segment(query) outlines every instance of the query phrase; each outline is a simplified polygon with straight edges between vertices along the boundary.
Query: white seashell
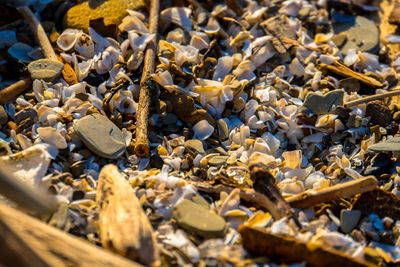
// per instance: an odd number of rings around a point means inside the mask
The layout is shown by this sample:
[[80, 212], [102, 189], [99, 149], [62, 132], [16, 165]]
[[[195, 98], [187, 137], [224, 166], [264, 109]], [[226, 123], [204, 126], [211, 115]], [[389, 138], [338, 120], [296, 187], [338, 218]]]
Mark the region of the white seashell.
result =
[[190, 45], [198, 49], [198, 50], [202, 50], [208, 48], [209, 43], [202, 38], [196, 35], [192, 36], [190, 44]]
[[320, 63], [324, 64], [331, 65], [336, 61], [341, 59], [340, 58], [336, 56], [321, 55], [321, 56], [319, 57]]
[[323, 141], [323, 137], [327, 134], [321, 133], [315, 133], [317, 134], [312, 134], [303, 138], [302, 142], [307, 143], [321, 143]]
[[298, 194], [304, 191], [303, 181], [298, 181], [286, 180], [285, 178], [285, 180], [277, 184], [277, 185], [280, 189], [282, 192], [282, 193], [294, 195]]
[[303, 2], [301, 1], [285, 1], [282, 6], [279, 10], [278, 13], [280, 14], [284, 14], [289, 16], [296, 17], [298, 14], [303, 5]]
[[282, 152], [282, 157], [285, 159], [286, 167], [293, 169], [299, 169], [302, 161], [302, 151], [300, 150], [294, 150], [292, 151], [287, 151], [283, 153]]
[[296, 56], [289, 65], [289, 69], [291, 73], [292, 73], [296, 76], [300, 77], [304, 75], [305, 74], [305, 70], [303, 65]]
[[122, 113], [132, 114], [136, 113], [138, 106], [138, 105], [131, 97], [127, 96], [123, 96], [118, 98], [117, 103], [118, 110]]
[[256, 111], [259, 106], [259, 104], [256, 100], [252, 99], [246, 103], [244, 110], [244, 118], [246, 122], [248, 121], [250, 117], [254, 115]]
[[391, 35], [387, 35], [385, 38], [385, 39], [388, 43], [395, 44], [400, 44], [400, 36], [395, 34], [389, 34]]
[[175, 29], [175, 30], [168, 32], [166, 39], [167, 42], [172, 43], [177, 43], [181, 44], [183, 42], [184, 38], [184, 32], [181, 30]]
[[127, 16], [123, 19], [121, 23], [118, 27], [121, 32], [125, 31], [127, 32], [132, 31], [136, 31], [142, 33], [148, 33], [149, 31], [148, 29], [143, 22], [144, 19], [141, 19], [140, 16], [132, 15], [134, 16]]
[[75, 51], [79, 53], [79, 54], [87, 59], [92, 58], [94, 55], [94, 44], [91, 37], [87, 34], [85, 33], [81, 33], [81, 34], [77, 39], [74, 47]]
[[224, 140], [228, 138], [229, 134], [229, 123], [230, 125], [229, 119], [225, 118], [221, 119], [220, 118], [217, 122], [218, 132], [221, 139]]
[[345, 169], [344, 167], [344, 172], [348, 175], [354, 179], [357, 179], [365, 177], [363, 176], [355, 170], [350, 168], [351, 167], [346, 167]]
[[287, 217], [283, 217], [283, 218], [274, 222], [270, 228], [271, 234], [280, 234], [293, 236], [295, 233], [294, 229], [289, 226], [287, 219], [288, 219]]
[[271, 36], [265, 36], [257, 38], [254, 42], [251, 43], [250, 47], [252, 51], [254, 51], [251, 57], [251, 60], [254, 66], [257, 68], [263, 64], [268, 60], [273, 57], [276, 53], [276, 52], [271, 42], [270, 43]]
[[89, 27], [89, 34], [91, 37], [94, 43], [100, 47], [103, 48], [110, 46], [111, 46], [111, 42], [96, 32], [93, 28]]
[[199, 62], [199, 50], [196, 48], [190, 45], [184, 46], [177, 44], [175, 44], [176, 49], [175, 52], [174, 57], [175, 55], [175, 61], [178, 66], [182, 66], [184, 62], [197, 63]]
[[217, 34], [219, 32], [221, 28], [217, 20], [212, 17], [210, 17], [206, 26], [199, 26], [200, 29], [206, 33], [211, 35], [212, 34]]
[[233, 72], [234, 75], [238, 77], [236, 78], [241, 81], [242, 80], [246, 80], [250, 81], [256, 78], [256, 76], [253, 71], [255, 70], [255, 67], [253, 63], [249, 60], [244, 60], [246, 61], [242, 61]]
[[301, 168], [291, 170], [286, 172], [285, 173], [285, 178], [292, 178], [297, 177], [297, 180], [299, 180], [303, 181], [311, 172], [313, 168], [312, 166], [311, 166], [304, 169], [299, 169]]
[[51, 159], [55, 157], [58, 153], [57, 149], [49, 145], [43, 144], [37, 144], [20, 152], [13, 154], [5, 156], [0, 156], [0, 165], [2, 166], [3, 170], [9, 173], [12, 173], [16, 178], [21, 180], [32, 185], [38, 186], [43, 178], [47, 172]]
[[37, 131], [41, 140], [46, 143], [50, 144], [60, 149], [62, 149], [67, 148], [67, 144], [65, 139], [64, 136], [62, 136], [60, 132], [55, 129], [51, 127], [42, 127], [37, 130]]
[[216, 68], [213, 75], [213, 80], [223, 80], [228, 73], [232, 70], [233, 64], [233, 58], [230, 56], [223, 56], [218, 59], [218, 64], [217, 62]]
[[358, 60], [358, 56], [357, 52], [353, 49], [349, 49], [346, 56], [345, 56], [344, 60], [344, 64], [347, 66], [351, 66], [357, 62]]
[[313, 77], [311, 85], [313, 89], [314, 90], [318, 90], [320, 81], [321, 81], [322, 73], [321, 71], [316, 71]]
[[323, 234], [322, 232], [321, 238], [324, 244], [325, 245], [331, 247], [344, 247], [348, 248], [355, 247], [357, 246], [355, 241], [350, 237], [344, 235], [338, 232], [328, 232], [325, 230]]
[[267, 143], [261, 138], [256, 138], [253, 148], [253, 152], [258, 152], [266, 154], [271, 154], [270, 149]]
[[214, 131], [214, 127], [212, 125], [211, 126], [207, 120], [201, 120], [193, 126], [194, 134], [194, 138], [201, 140], [204, 140], [210, 137]]
[[111, 71], [114, 66], [118, 63], [120, 51], [117, 49], [111, 46], [110, 46], [106, 48], [106, 49], [102, 54], [101, 58], [102, 59], [97, 62], [97, 66], [96, 70], [99, 74], [103, 74], [109, 71]]
[[372, 53], [363, 52], [358, 55], [359, 60], [356, 67], [370, 71], [374, 71], [380, 68], [379, 58], [378, 55], [370, 54]]
[[4, 31], [0, 31], [0, 49], [5, 49], [3, 48], [11, 46], [14, 44], [18, 42], [16, 35], [16, 32], [11, 30], [2, 30]]
[[315, 125], [315, 127], [322, 127], [329, 126], [333, 121], [337, 119], [338, 115], [328, 114], [324, 115], [321, 115], [319, 116]]
[[164, 162], [175, 170], [177, 171], [180, 170], [182, 161], [182, 159], [178, 157], [176, 158], [171, 159], [169, 158], [164, 158]]
[[270, 133], [269, 132], [265, 132], [261, 137], [263, 139], [264, 139], [270, 149], [271, 153], [271, 155], [275, 156], [277, 151], [278, 150], [280, 146], [280, 142], [279, 139], [274, 136]]
[[314, 184], [318, 183], [318, 182], [326, 180], [326, 179], [323, 173], [318, 171], [316, 172], [314, 172], [308, 176], [305, 180], [304, 184], [306, 189], [312, 189]]
[[134, 52], [130, 57], [127, 62], [127, 68], [132, 71], [134, 71], [138, 69], [142, 63], [144, 59], [144, 52], [142, 51], [138, 51], [140, 52]]
[[88, 76], [92, 67], [93, 67], [94, 63], [92, 59], [87, 60], [89, 61], [85, 61], [78, 63], [78, 61], [76, 55], [73, 55], [73, 58], [74, 70], [77, 76], [78, 80], [80, 82]]
[[67, 51], [71, 50], [74, 46], [78, 39], [82, 34], [83, 32], [79, 30], [75, 29], [67, 29], [63, 31], [63, 32], [59, 37], [57, 40], [57, 44], [62, 50]]
[[182, 28], [186, 30], [190, 30], [192, 27], [190, 18], [191, 12], [192, 12], [190, 8], [184, 7], [172, 7], [170, 8], [164, 9], [160, 14], [160, 20], [170, 22], [182, 27]]
[[134, 31], [132, 31], [128, 33], [128, 38], [130, 42], [131, 47], [135, 52], [138, 51], [144, 51], [148, 43], [149, 43], [155, 38], [155, 34], [151, 34], [145, 33], [140, 35]]
[[230, 211], [238, 208], [240, 203], [240, 189], [235, 189], [231, 191], [229, 195], [225, 200], [222, 205], [218, 213], [221, 216], [225, 216]]

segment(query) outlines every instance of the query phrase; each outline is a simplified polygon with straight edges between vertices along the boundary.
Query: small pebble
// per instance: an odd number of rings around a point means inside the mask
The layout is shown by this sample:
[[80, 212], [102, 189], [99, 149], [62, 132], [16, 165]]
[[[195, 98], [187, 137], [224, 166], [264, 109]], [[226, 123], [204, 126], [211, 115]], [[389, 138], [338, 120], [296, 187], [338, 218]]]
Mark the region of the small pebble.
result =
[[347, 210], [343, 209], [340, 214], [341, 230], [345, 233], [347, 234], [351, 232], [355, 227], [359, 221], [361, 216], [361, 211], [359, 210]]

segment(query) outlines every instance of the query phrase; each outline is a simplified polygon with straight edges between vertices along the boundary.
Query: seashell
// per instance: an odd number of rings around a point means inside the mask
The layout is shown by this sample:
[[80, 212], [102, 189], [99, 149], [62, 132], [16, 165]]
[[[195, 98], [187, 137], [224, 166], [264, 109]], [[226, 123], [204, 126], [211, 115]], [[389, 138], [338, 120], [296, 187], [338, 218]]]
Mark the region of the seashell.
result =
[[130, 96], [121, 92], [119, 97], [118, 98], [117, 103], [117, 107], [119, 111], [123, 113], [132, 114], [136, 113], [137, 107], [138, 109], [138, 105], [132, 98], [132, 96]]
[[132, 71], [134, 71], [138, 69], [141, 65], [144, 59], [144, 52], [142, 51], [138, 51], [140, 52], [134, 52], [130, 57], [127, 62], [127, 68]]
[[20, 152], [13, 154], [0, 157], [0, 163], [6, 172], [12, 173], [16, 178], [28, 183], [32, 185], [38, 186], [43, 178], [47, 172], [51, 159], [55, 158], [58, 152], [55, 148], [45, 144], [36, 144]]
[[112, 46], [108, 46], [102, 54], [101, 58], [102, 59], [97, 62], [97, 66], [96, 70], [99, 74], [103, 74], [107, 72], [107, 71], [111, 71], [114, 66], [118, 63], [120, 51]]
[[81, 33], [77, 39], [74, 47], [75, 51], [79, 53], [79, 54], [87, 59], [92, 58], [94, 55], [94, 44], [91, 37], [87, 34], [85, 33]]
[[265, 214], [263, 211], [259, 210], [257, 210], [252, 217], [251, 216], [245, 224], [245, 225], [251, 227], [259, 227], [263, 228], [266, 227], [273, 221], [272, 218], [271, 214], [267, 212]]
[[271, 42], [272, 37], [270, 36], [265, 36], [257, 38], [251, 43], [250, 47], [251, 51], [255, 51], [251, 56], [251, 60], [254, 66], [257, 68], [263, 64], [268, 60], [273, 57], [276, 53], [276, 52]]
[[223, 56], [218, 59], [218, 64], [217, 62], [216, 68], [213, 75], [213, 80], [223, 80], [228, 73], [232, 70], [233, 64], [233, 58], [230, 56]]
[[321, 115], [319, 116], [315, 125], [315, 127], [323, 127], [331, 125], [332, 122], [337, 119], [338, 115], [328, 114], [324, 115]]
[[358, 60], [358, 56], [357, 52], [353, 49], [349, 49], [346, 56], [345, 57], [343, 61], [346, 66], [351, 66], [357, 62]]
[[246, 61], [242, 61], [232, 73], [236, 76], [239, 81], [244, 80], [250, 81], [256, 78], [256, 76], [253, 71], [255, 70], [255, 67], [253, 63], [249, 60], [244, 60]]
[[7, 50], [7, 51], [10, 55], [17, 59], [26, 63], [28, 63], [32, 61], [33, 60], [29, 57], [29, 53], [31, 53], [35, 50], [32, 47], [24, 43], [18, 42], [14, 44]]
[[63, 32], [59, 37], [57, 40], [57, 43], [58, 47], [65, 51], [68, 51], [72, 49], [80, 36], [81, 36], [83, 32], [79, 30], [75, 29], [67, 29], [63, 31]]
[[194, 63], [198, 63], [200, 59], [199, 58], [199, 50], [196, 48], [190, 45], [184, 46], [177, 44], [175, 44], [175, 52], [174, 57], [175, 55], [175, 61], [178, 66], [182, 66], [184, 62]]
[[220, 30], [221, 28], [217, 20], [212, 17], [208, 20], [208, 21], [206, 26], [199, 26], [199, 29], [206, 33], [210, 35], [215, 34], [217, 34]]
[[128, 38], [130, 42], [131, 47], [135, 52], [138, 51], [144, 51], [148, 43], [152, 41], [155, 37], [155, 34], [153, 34], [145, 33], [140, 35], [136, 32], [134, 31], [132, 31], [128, 33]]
[[192, 27], [190, 18], [191, 12], [192, 12], [190, 8], [184, 7], [173, 7], [165, 9], [160, 13], [160, 19], [161, 21], [165, 21], [173, 23], [181, 27], [186, 30], [190, 30]]
[[288, 194], [295, 195], [300, 193], [304, 191], [304, 186], [302, 181], [298, 181], [288, 180], [286, 179], [281, 182], [277, 184], [277, 185], [284, 194]]
[[18, 42], [16, 35], [16, 32], [11, 30], [2, 30], [4, 31], [0, 31], [0, 49], [4, 49], [5, 47], [9, 47], [13, 45]]
[[127, 31], [125, 32], [136, 31], [142, 33], [148, 33], [149, 31], [145, 24], [143, 22], [144, 19], [139, 18], [144, 16], [141, 13], [137, 12], [138, 13], [142, 15], [136, 15], [126, 16], [119, 25], [118, 27], [121, 32]]
[[112, 45], [110, 41], [103, 37], [94, 30], [93, 28], [89, 27], [89, 34], [91, 37], [94, 43], [101, 48], [103, 48], [108, 47]]
[[297, 1], [284, 1], [281, 8], [280, 8], [278, 12], [279, 14], [283, 14], [294, 17], [297, 17], [298, 14], [303, 5], [303, 2]]
[[184, 34], [183, 30], [178, 28], [172, 31], [168, 32], [166, 39], [167, 42], [172, 43], [177, 43], [182, 44], [182, 43], [184, 40]]
[[317, 133], [304, 137], [306, 138], [303, 138], [302, 142], [307, 143], [320, 143], [322, 142], [324, 137], [327, 134], [321, 133]]
[[394, 44], [400, 44], [400, 36], [395, 34], [392, 34], [385, 36], [385, 40], [389, 43]]
[[235, 209], [237, 209], [240, 203], [240, 189], [235, 189], [231, 191], [229, 195], [224, 201], [221, 207], [218, 212], [218, 213], [220, 216], [224, 216], [228, 214], [227, 213]]
[[294, 229], [288, 224], [287, 217], [283, 217], [283, 218], [274, 222], [270, 228], [271, 234], [281, 234], [285, 235], [294, 236], [296, 232], [295, 229]]
[[51, 127], [40, 127], [37, 131], [41, 140], [46, 143], [50, 144], [58, 148], [58, 149], [62, 149], [67, 148], [67, 144], [64, 136], [62, 136], [60, 132], [55, 129]]
[[305, 74], [305, 70], [303, 65], [299, 60], [296, 56], [289, 65], [289, 69], [291, 73], [292, 73], [296, 76], [301, 77]]
[[280, 142], [279, 139], [274, 136], [270, 133], [269, 132], [265, 132], [261, 137], [267, 143], [269, 148], [270, 148], [271, 154], [273, 156], [275, 156], [277, 151], [278, 150], [280, 146]]
[[207, 41], [206, 41], [202, 38], [196, 35], [195, 35], [191, 37], [190, 45], [198, 49], [198, 50], [202, 50], [208, 48], [209, 45]]
[[73, 55], [73, 58], [74, 70], [77, 76], [79, 82], [80, 82], [88, 76], [92, 67], [93, 67], [94, 63], [92, 59], [87, 60], [89, 61], [85, 61], [78, 63], [78, 61], [76, 55]]
[[194, 138], [201, 140], [204, 140], [210, 137], [214, 131], [214, 127], [212, 125], [211, 126], [207, 120], [202, 120], [198, 122], [193, 126], [194, 134]]
[[218, 132], [221, 139], [224, 140], [228, 138], [229, 134], [230, 127], [229, 126], [230, 124], [229, 119], [225, 118], [222, 118], [217, 121]]
[[285, 178], [292, 178], [297, 177], [297, 180], [299, 180], [303, 181], [311, 172], [313, 168], [312, 166], [311, 166], [304, 169], [299, 169], [301, 168], [291, 170], [286, 172], [285, 173]]
[[285, 160], [285, 163], [286, 167], [293, 169], [299, 169], [302, 161], [302, 151], [300, 150], [294, 150], [292, 151], [287, 151], [283, 153], [282, 152], [282, 156]]
[[359, 53], [358, 57], [359, 61], [357, 63], [357, 67], [363, 69], [363, 70], [374, 71], [380, 68], [379, 58], [378, 55], [370, 54], [372, 53], [363, 52], [361, 53]]
[[314, 185], [315, 184], [321, 181], [325, 181], [326, 179], [323, 173], [318, 171], [312, 173], [305, 179], [304, 184], [306, 189], [312, 189]]

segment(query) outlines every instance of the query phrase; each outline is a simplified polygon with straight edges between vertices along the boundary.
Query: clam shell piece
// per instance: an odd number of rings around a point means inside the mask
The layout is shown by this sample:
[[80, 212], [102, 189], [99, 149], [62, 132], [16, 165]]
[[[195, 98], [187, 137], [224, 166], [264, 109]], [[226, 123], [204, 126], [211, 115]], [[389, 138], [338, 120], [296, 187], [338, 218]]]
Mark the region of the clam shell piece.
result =
[[250, 227], [265, 227], [269, 225], [272, 221], [272, 217], [270, 213], [265, 213], [259, 210], [255, 212], [253, 216], [249, 218], [247, 222], [245, 224]]
[[204, 140], [210, 137], [214, 131], [214, 127], [212, 125], [211, 126], [207, 120], [201, 120], [193, 126], [194, 134], [194, 138], [201, 140]]
[[178, 66], [182, 66], [184, 62], [198, 63], [199, 61], [199, 50], [196, 48], [190, 45], [184, 46], [177, 44], [176, 43], [175, 57], [175, 61]]
[[137, 33], [133, 31], [131, 32], [129, 32], [128, 37], [131, 46], [134, 51], [144, 51], [147, 45], [155, 36], [155, 34], [149, 34], [147, 33], [140, 35]]
[[39, 127], [37, 131], [40, 137], [40, 139], [46, 143], [53, 145], [58, 148], [61, 149], [67, 148], [67, 144], [65, 139], [61, 134], [60, 132], [55, 129], [51, 127]]
[[295, 169], [300, 168], [300, 167], [302, 160], [302, 151], [300, 150], [295, 150], [293, 151], [287, 151], [282, 154], [282, 155], [285, 160], [286, 165], [288, 168]]
[[87, 34], [86, 33], [82, 33], [76, 41], [74, 48], [76, 52], [77, 52], [82, 56], [88, 59], [88, 58], [92, 58], [94, 55], [94, 44], [91, 37]]
[[44, 177], [48, 169], [52, 156], [50, 153], [55, 152], [53, 148], [53, 150], [47, 145], [43, 144], [37, 144], [20, 152], [10, 155], [0, 157], [0, 164], [6, 167], [9, 172], [14, 174], [15, 177], [19, 179], [32, 185], [38, 186], [40, 184], [42, 177]]
[[338, 116], [338, 115], [331, 114], [327, 114], [325, 115], [321, 115], [319, 116], [315, 125], [315, 127], [325, 127], [330, 125]]
[[191, 16], [191, 9], [186, 7], [171, 7], [173, 8], [168, 8], [161, 11], [160, 16], [160, 20], [163, 21], [167, 21], [175, 24], [179, 26], [180, 26], [186, 30], [190, 30], [192, 26], [191, 25], [190, 14]]
[[218, 59], [218, 62], [215, 70], [213, 76], [213, 80], [223, 80], [225, 77], [231, 70], [233, 66], [233, 58], [230, 56], [223, 56]]
[[136, 16], [128, 16], [123, 19], [122, 23], [118, 26], [120, 31], [122, 32], [125, 31], [129, 32], [134, 30], [143, 33], [147, 33], [149, 32], [148, 29], [142, 21], [141, 19]]
[[238, 207], [240, 203], [240, 199], [239, 192], [240, 194], [240, 189], [234, 189], [225, 200], [220, 209], [218, 213], [220, 216], [224, 216], [227, 215], [228, 212], [238, 208]]
[[80, 36], [81, 36], [82, 32], [82, 31], [74, 29], [67, 29], [63, 31], [63, 32], [59, 37], [57, 40], [57, 44], [62, 50], [67, 51], [71, 50], [74, 46]]

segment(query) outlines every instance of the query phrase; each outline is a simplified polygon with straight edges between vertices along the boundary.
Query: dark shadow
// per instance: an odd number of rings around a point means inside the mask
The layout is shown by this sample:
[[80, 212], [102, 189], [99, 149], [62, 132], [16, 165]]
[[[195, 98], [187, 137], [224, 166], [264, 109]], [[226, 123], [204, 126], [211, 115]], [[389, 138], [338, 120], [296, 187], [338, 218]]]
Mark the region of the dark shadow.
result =
[[108, 0], [89, 0], [89, 6], [91, 9], [95, 9], [96, 8]]

